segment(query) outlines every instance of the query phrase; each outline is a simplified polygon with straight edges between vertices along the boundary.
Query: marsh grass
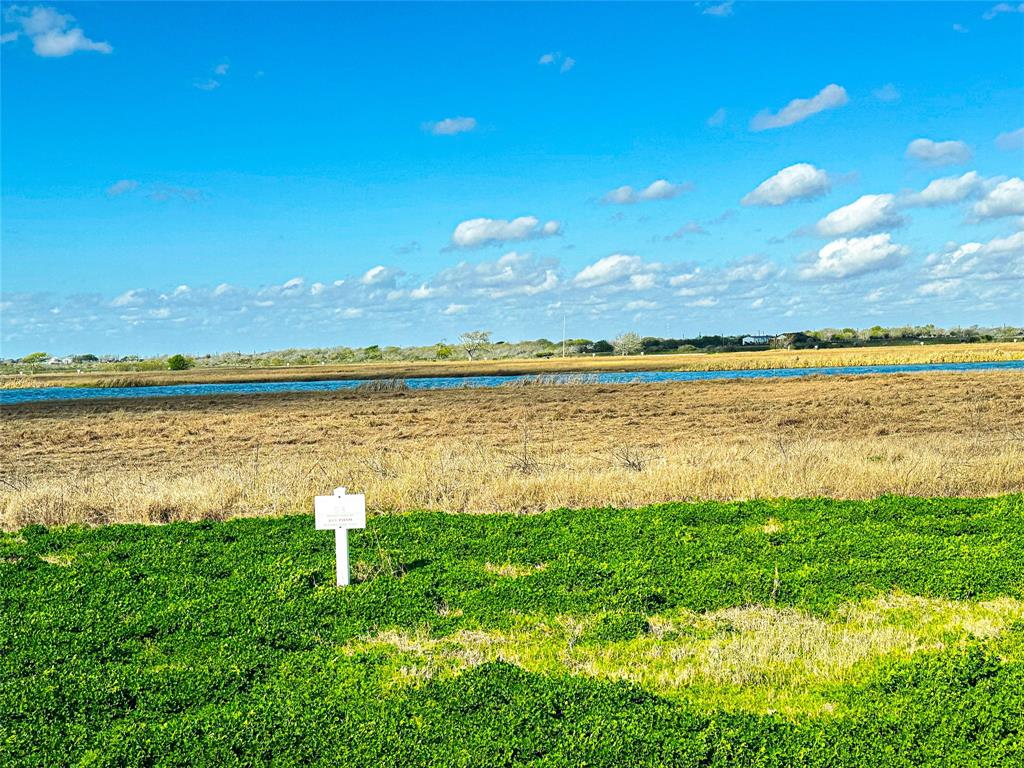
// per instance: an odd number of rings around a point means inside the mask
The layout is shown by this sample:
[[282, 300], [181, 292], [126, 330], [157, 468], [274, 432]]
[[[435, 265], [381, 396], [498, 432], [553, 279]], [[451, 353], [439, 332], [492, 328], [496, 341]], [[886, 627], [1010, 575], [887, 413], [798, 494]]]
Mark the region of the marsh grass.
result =
[[376, 648], [398, 654], [393, 661], [397, 683], [406, 684], [458, 673], [487, 662], [506, 661], [543, 674], [569, 673], [610, 680], [628, 680], [663, 695], [699, 700], [728, 709], [795, 714], [820, 714], [837, 710], [836, 692], [873, 674], [882, 659], [906, 658], [923, 651], [940, 651], [973, 639], [995, 638], [1024, 615], [1024, 601], [1008, 597], [976, 603], [893, 593], [843, 605], [831, 616], [819, 617], [800, 610], [766, 605], [748, 605], [704, 613], [680, 610], [649, 617], [650, 632], [620, 641], [586, 641], [588, 629], [602, 620], [602, 616], [523, 616], [514, 630], [464, 630], [451, 635], [433, 636], [427, 631], [384, 630], [348, 644], [346, 651], [351, 655]]
[[135, 522], [149, 523], [309, 512], [313, 496], [340, 485], [365, 493], [374, 514], [426, 509], [458, 513], [506, 511], [528, 513], [561, 507], [634, 506], [676, 500], [799, 497], [873, 498], [883, 494], [927, 496], [981, 496], [1024, 491], [1024, 386], [1018, 373], [990, 373], [704, 383], [628, 387], [552, 386], [483, 390], [380, 392], [371, 397], [351, 392], [316, 396], [184, 398], [123, 403], [35, 405], [5, 409], [0, 427], [0, 525]]

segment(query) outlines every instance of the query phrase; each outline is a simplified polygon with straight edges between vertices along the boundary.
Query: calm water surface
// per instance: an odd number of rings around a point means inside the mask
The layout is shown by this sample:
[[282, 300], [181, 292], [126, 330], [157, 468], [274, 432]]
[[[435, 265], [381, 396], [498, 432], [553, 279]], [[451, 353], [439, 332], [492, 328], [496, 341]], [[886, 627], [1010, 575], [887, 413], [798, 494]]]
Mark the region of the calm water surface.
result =
[[[695, 371], [648, 371], [545, 375], [544, 379], [550, 381], [567, 380], [606, 384], [669, 382], [734, 379], [788, 378], [813, 375], [883, 374], [940, 371], [1018, 370], [1024, 373], [1024, 360], [994, 362], [855, 366], [754, 370]], [[332, 391], [356, 388], [367, 380], [326, 380], [322, 381], [286, 381], [243, 383], [189, 384], [163, 386], [114, 388], [89, 388], [55, 387], [0, 390], [0, 404], [47, 401], [110, 398], [147, 398], [151, 397]], [[507, 376], [441, 377], [407, 378], [408, 387], [416, 389], [438, 389], [495, 387], [519, 380], [537, 378], [533, 375], [511, 375]]]

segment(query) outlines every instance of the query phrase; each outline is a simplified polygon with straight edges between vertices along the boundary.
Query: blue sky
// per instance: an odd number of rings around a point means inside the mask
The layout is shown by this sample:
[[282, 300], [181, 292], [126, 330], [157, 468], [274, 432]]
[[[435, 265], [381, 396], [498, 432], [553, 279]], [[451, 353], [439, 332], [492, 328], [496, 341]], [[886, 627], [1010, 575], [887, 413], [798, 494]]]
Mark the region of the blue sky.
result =
[[759, 3], [537, 4], [120, 3], [4, 4], [2, 60], [2, 356], [32, 351], [117, 353], [202, 352], [339, 344], [428, 343], [482, 327], [503, 338], [559, 338], [564, 314], [570, 336], [609, 337], [629, 328], [652, 335], [786, 330], [830, 325], [1024, 323], [1024, 4]]

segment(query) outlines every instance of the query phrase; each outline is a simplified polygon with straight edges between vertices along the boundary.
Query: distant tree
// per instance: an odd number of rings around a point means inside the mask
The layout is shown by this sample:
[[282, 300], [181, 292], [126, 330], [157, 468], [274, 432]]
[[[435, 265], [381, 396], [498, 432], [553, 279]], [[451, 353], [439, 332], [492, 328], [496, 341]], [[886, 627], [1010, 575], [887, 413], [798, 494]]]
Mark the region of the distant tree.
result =
[[490, 344], [491, 332], [476, 330], [463, 333], [459, 337], [460, 343], [470, 360], [474, 360], [476, 355], [483, 352]]
[[194, 367], [195, 363], [192, 359], [180, 354], [175, 354], [167, 359], [167, 368], [170, 370], [186, 370]]
[[49, 354], [45, 352], [33, 352], [23, 357], [20, 362], [31, 364], [41, 363], [49, 358]]
[[84, 354], [82, 355], [77, 355], [72, 358], [74, 362], [78, 363], [87, 362], [98, 362], [99, 358], [93, 354]]
[[378, 361], [383, 359], [383, 355], [380, 349], [379, 345], [372, 345], [367, 347], [363, 351], [365, 360], [369, 360]]
[[611, 342], [614, 350], [617, 355], [634, 355], [639, 353], [643, 348], [643, 342], [641, 338], [637, 333], [631, 331], [623, 333]]
[[451, 347], [443, 342], [441, 342], [435, 345], [435, 358], [439, 360], [446, 360], [451, 358], [453, 351]]
[[598, 340], [589, 345], [589, 348], [584, 351], [599, 354], [607, 354], [614, 351], [613, 345], [607, 341], [602, 339], [603, 340]]

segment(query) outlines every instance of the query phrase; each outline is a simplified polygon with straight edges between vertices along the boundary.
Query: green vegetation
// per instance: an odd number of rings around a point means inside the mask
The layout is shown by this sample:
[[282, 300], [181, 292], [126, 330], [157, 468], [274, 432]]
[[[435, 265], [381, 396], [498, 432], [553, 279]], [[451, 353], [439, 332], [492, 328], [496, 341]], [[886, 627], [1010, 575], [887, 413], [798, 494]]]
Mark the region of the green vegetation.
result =
[[564, 510], [535, 516], [415, 514], [377, 517], [350, 538], [355, 586], [333, 587], [333, 537], [305, 516], [172, 525], [52, 529], [36, 525], [0, 537], [0, 763], [7, 765], [521, 765], [996, 766], [1020, 764], [1024, 751], [1024, 496], [984, 499], [881, 499], [867, 503], [824, 500], [664, 505], [637, 510]]
[[168, 358], [167, 363], [167, 368], [174, 371], [187, 370], [193, 368], [195, 364], [194, 360], [178, 353]]
[[[1010, 342], [1024, 339], [1024, 328], [1008, 326], [989, 328], [976, 327], [943, 329], [932, 325], [884, 328], [880, 326], [860, 330], [830, 328], [783, 333], [771, 344], [743, 343], [744, 335], [705, 334], [685, 338], [641, 337], [632, 330], [613, 340], [567, 339], [564, 346], [560, 340], [492, 341], [489, 331], [471, 331], [460, 335], [458, 344], [442, 342], [420, 346], [390, 346], [297, 348], [252, 353], [228, 352], [198, 356], [193, 361], [201, 368], [273, 368], [304, 365], [338, 365], [369, 362], [403, 362], [461, 360], [511, 360], [566, 356], [650, 355], [696, 352], [713, 353], [763, 350], [769, 347], [807, 349], [931, 344]], [[170, 357], [158, 356], [143, 359], [135, 355], [119, 357], [98, 357], [90, 353], [55, 359], [40, 351], [19, 360], [0, 360], [0, 373], [28, 373], [71, 368], [94, 371], [134, 372], [167, 369]]]

